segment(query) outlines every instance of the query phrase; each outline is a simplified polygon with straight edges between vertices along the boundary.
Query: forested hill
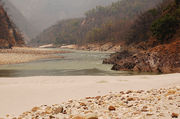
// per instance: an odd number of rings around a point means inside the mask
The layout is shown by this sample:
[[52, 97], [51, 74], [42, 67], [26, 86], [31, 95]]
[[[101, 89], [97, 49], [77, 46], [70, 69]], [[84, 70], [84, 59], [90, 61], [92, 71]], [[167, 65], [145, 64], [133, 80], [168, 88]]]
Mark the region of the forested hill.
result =
[[109, 59], [105, 59], [103, 63], [109, 63], [114, 65], [112, 69], [117, 70], [136, 71], [147, 72], [170, 73], [180, 73], [180, 0], [164, 0], [164, 2], [158, 5], [158, 7], [152, 9], [144, 13], [138, 17], [130, 28], [127, 35], [126, 43], [127, 49], [122, 50], [117, 53], [113, 54]]
[[[25, 17], [29, 21], [32, 26], [35, 26], [36, 29], [38, 34], [44, 30], [45, 29], [53, 25], [58, 21], [63, 19], [67, 19], [77, 17], [82, 17], [85, 11], [89, 10], [93, 8], [94, 8], [94, 6], [100, 5], [104, 6], [116, 1], [118, 0], [9, 0], [18, 10], [22, 12], [22, 13]], [[8, 0], [3, 0], [6, 1]]]
[[85, 13], [86, 17], [82, 18], [77, 18], [65, 20], [60, 21], [56, 24], [47, 29], [29, 43], [33, 46], [35, 46], [52, 43], [57, 45], [68, 44], [79, 44], [77, 45], [92, 43], [97, 43], [99, 44], [107, 42], [117, 42], [124, 41], [126, 38], [126, 32], [130, 30], [129, 29], [138, 15], [154, 7], [163, 0], [120, 0], [122, 1], [115, 2], [110, 5], [105, 7], [99, 6]]

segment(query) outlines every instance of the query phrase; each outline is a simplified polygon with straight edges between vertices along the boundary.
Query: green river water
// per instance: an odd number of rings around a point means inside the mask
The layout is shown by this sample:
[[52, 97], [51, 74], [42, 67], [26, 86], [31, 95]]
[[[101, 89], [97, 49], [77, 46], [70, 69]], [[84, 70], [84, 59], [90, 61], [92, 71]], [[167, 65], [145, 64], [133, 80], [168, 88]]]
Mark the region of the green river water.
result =
[[112, 65], [102, 64], [103, 59], [109, 57], [110, 53], [104, 52], [87, 51], [73, 50], [67, 50], [72, 52], [73, 53], [57, 54], [65, 57], [62, 59], [52, 59], [40, 60], [28, 63], [17, 64], [5, 65], [1, 65], [0, 68], [0, 77], [18, 77], [37, 76], [77, 76], [81, 75], [86, 76], [115, 76], [128, 75], [147, 74], [145, 73], [140, 73], [121, 71], [112, 71], [111, 69]]

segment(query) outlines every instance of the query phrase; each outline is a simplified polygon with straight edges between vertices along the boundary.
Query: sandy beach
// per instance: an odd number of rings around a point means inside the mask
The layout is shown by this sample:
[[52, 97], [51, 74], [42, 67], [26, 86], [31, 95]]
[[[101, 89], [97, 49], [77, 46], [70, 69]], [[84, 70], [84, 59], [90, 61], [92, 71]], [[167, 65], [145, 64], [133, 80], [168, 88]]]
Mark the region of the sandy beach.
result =
[[30, 110], [36, 106], [47, 105], [60, 104], [67, 101], [72, 99], [76, 100], [81, 99], [87, 97], [99, 96], [103, 96], [109, 94], [110, 92], [115, 93], [122, 91], [133, 90], [147, 90], [165, 88], [176, 86], [180, 86], [180, 74], [169, 74], [165, 75], [152, 75], [130, 76], [117, 76], [119, 77], [102, 76], [88, 77], [82, 76], [54, 77], [44, 77], [10, 78], [0, 78], [0, 92], [1, 96], [0, 107], [0, 118], [8, 114], [13, 116], [17, 116], [21, 114], [26, 111]]
[[43, 59], [49, 59], [60, 58], [64, 58], [61, 56], [59, 56], [55, 54], [68, 53], [67, 51], [54, 50], [48, 49], [36, 48], [20, 47], [15, 47], [12, 49], [0, 49], [0, 64], [15, 64], [29, 62], [38, 60]]

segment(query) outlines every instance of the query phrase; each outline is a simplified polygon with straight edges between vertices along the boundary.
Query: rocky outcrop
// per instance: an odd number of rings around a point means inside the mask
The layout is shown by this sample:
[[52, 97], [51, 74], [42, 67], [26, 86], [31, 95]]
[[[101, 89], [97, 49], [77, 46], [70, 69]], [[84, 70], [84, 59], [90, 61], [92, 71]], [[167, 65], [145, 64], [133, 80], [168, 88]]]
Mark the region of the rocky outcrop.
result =
[[9, 18], [6, 12], [1, 4], [0, 5], [0, 48], [11, 48], [13, 46], [19, 46], [24, 45], [23, 37], [22, 36], [20, 32], [18, 32], [18, 31], [15, 27], [14, 25]]
[[119, 53], [113, 54], [109, 59], [105, 59], [103, 63], [108, 64], [114, 64], [112, 68], [114, 70], [136, 71], [143, 72], [150, 72], [167, 73], [171, 73], [180, 72], [180, 40], [178, 40], [169, 44], [160, 45], [150, 49], [146, 51], [141, 51], [137, 53], [133, 52], [124, 51]]
[[130, 52], [126, 50], [121, 51], [123, 52], [119, 52], [112, 54], [111, 54], [110, 58], [106, 59], [103, 60], [103, 64], [115, 64], [119, 61], [123, 59], [125, 59], [132, 56], [133, 54], [133, 52]]

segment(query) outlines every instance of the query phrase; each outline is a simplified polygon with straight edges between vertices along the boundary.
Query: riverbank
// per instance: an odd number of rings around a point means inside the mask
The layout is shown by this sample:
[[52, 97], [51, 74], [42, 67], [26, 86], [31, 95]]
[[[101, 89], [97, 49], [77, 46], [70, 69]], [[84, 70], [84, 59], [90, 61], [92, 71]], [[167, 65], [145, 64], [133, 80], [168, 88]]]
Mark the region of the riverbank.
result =
[[109, 42], [108, 43], [98, 44], [98, 43], [83, 45], [73, 45], [75, 44], [62, 46], [59, 48], [73, 49], [77, 50], [92, 51], [104, 51], [115, 52], [119, 52], [122, 48], [122, 44], [117, 43], [119, 44], [117, 44]]
[[[179, 104], [178, 99], [179, 101], [179, 88], [172, 88], [175, 86], [180, 86], [180, 79], [179, 81], [180, 74], [170, 74], [168, 75], [152, 75], [130, 76], [122, 76], [114, 77], [104, 76], [86, 77], [82, 76], [58, 77], [39, 77], [17, 78], [0, 78], [0, 92], [1, 96], [0, 107], [1, 116], [8, 114], [13, 115], [8, 118], [16, 117], [26, 110], [31, 110], [32, 107], [38, 107], [41, 105], [47, 105], [60, 104], [60, 106], [64, 106], [68, 106], [66, 110], [66, 114], [59, 113], [55, 114], [51, 112], [55, 107], [59, 107], [59, 105], [55, 105], [50, 107], [44, 106], [39, 108], [35, 108], [31, 111], [25, 117], [29, 118], [34, 115], [34, 116], [38, 116], [39, 112], [46, 115], [40, 115], [46, 118], [50, 116], [60, 117], [78, 116], [76, 115], [84, 116], [94, 114], [100, 118], [98, 119], [105, 119], [101, 116], [107, 116], [111, 117], [113, 115], [126, 113], [127, 115], [135, 113], [134, 107], [136, 103], [138, 108], [142, 106], [148, 106], [149, 109], [144, 108], [144, 112], [137, 112], [141, 116], [145, 115], [151, 118], [151, 115], [155, 116], [164, 112], [165, 116], [169, 116], [172, 114], [167, 114], [162, 106], [169, 106], [169, 103], [172, 103], [171, 108], [168, 108], [170, 112], [178, 113], [180, 112], [176, 112], [176, 104]], [[146, 111], [150, 109], [149, 107], [152, 107], [155, 102], [159, 104], [156, 107], [160, 106], [159, 112], [153, 112], [156, 111], [153, 107], [152, 112]], [[169, 92], [169, 87], [178, 92], [163, 98], [164, 94]], [[130, 103], [126, 103], [127, 98], [133, 96], [134, 97], [139, 97], [136, 102], [132, 100], [132, 107], [130, 98], [128, 99]], [[93, 98], [83, 98], [86, 97], [95, 97], [98, 96], [103, 96], [98, 102]], [[133, 91], [127, 94], [121, 93], [123, 94], [117, 92], [123, 91], [127, 91], [132, 89]], [[116, 111], [112, 111], [115, 109], [112, 107], [110, 112], [107, 107], [113, 105], [116, 109]], [[141, 94], [136, 93], [135, 90], [143, 90]], [[45, 109], [49, 109], [50, 113], [43, 113]], [[119, 104], [116, 102], [124, 97], [125, 98]], [[98, 106], [96, 103], [101, 103], [102, 100], [104, 104]], [[152, 98], [152, 104], [145, 101], [147, 100], [150, 101]], [[149, 89], [150, 93], [145, 93], [144, 91], [148, 91]], [[73, 101], [69, 104], [68, 100], [73, 100]], [[77, 102], [83, 102], [80, 106]], [[121, 98], [116, 96], [120, 94]], [[71, 114], [70, 114], [69, 110], [72, 110]], [[159, 91], [163, 92], [160, 95]], [[152, 89], [159, 89], [157, 90], [151, 90]], [[140, 101], [143, 101], [141, 105]], [[155, 96], [151, 98], [150, 96]], [[92, 105], [90, 103], [92, 100]], [[167, 89], [160, 89], [165, 88]], [[129, 111], [129, 113], [126, 112]]]
[[51, 59], [58, 58], [64, 58], [61, 56], [59, 56], [55, 54], [68, 53], [67, 51], [54, 50], [48, 49], [33, 48], [23, 47], [15, 47], [11, 49], [0, 49], [0, 64], [15, 64], [29, 62], [38, 60], [43, 59], [49, 59], [53, 58]]
[[[158, 44], [157, 46], [151, 47], [146, 50], [138, 49], [140, 50], [125, 50], [111, 55], [110, 58], [104, 59], [103, 63], [106, 64], [113, 64], [112, 70], [123, 71], [129, 71], [144, 72], [148, 72], [167, 73], [180, 73], [180, 39], [177, 38], [175, 41], [172, 41], [166, 44]], [[137, 46], [140, 47], [140, 46], [141, 45]]]

